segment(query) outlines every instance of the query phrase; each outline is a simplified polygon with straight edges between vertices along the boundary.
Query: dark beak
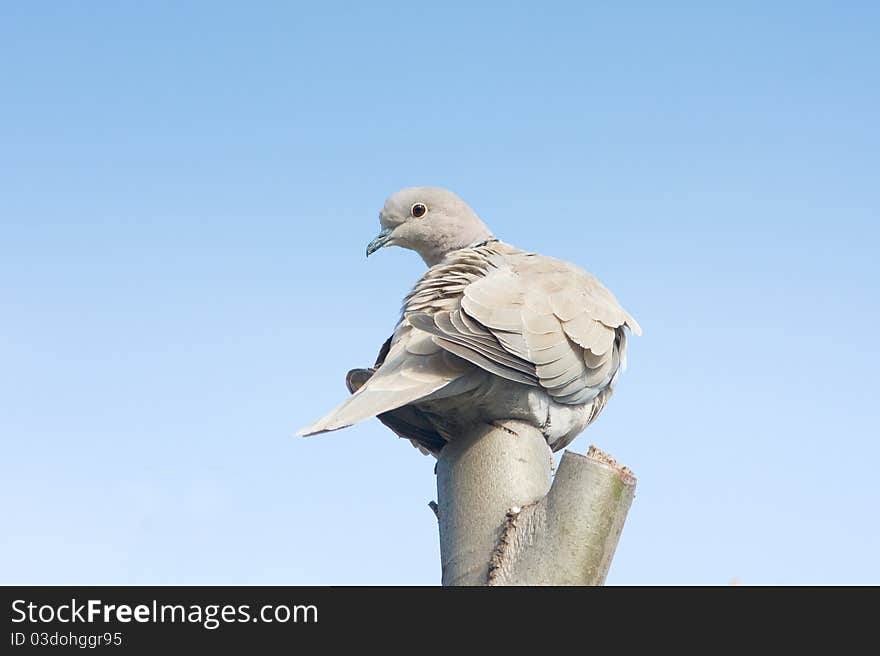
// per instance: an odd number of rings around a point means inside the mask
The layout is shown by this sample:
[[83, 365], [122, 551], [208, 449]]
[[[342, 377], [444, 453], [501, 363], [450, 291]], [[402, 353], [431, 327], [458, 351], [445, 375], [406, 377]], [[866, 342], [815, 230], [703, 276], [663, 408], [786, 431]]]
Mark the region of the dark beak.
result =
[[383, 228], [381, 232], [368, 244], [366, 251], [367, 258], [373, 253], [388, 244], [392, 237], [393, 228]]

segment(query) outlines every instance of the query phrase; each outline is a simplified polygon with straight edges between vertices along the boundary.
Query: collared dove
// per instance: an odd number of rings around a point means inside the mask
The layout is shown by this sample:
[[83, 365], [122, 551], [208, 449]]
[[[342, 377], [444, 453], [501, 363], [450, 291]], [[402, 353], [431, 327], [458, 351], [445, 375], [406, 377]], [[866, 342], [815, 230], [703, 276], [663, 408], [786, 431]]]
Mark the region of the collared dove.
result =
[[524, 251], [496, 239], [470, 207], [449, 190], [432, 187], [415, 187], [401, 190], [387, 200], [379, 216], [382, 232], [367, 246], [367, 256], [384, 246], [397, 245], [418, 252], [429, 268], [404, 300], [401, 317], [391, 337], [383, 345], [373, 368], [350, 370], [346, 382], [353, 395], [320, 420], [298, 432], [304, 436], [343, 428], [373, 416], [423, 451], [436, 455], [464, 426], [479, 422], [493, 423], [510, 419], [525, 421], [541, 430], [553, 452], [566, 446], [600, 414], [625, 363], [627, 328], [640, 335], [640, 326], [595, 277], [571, 263]]

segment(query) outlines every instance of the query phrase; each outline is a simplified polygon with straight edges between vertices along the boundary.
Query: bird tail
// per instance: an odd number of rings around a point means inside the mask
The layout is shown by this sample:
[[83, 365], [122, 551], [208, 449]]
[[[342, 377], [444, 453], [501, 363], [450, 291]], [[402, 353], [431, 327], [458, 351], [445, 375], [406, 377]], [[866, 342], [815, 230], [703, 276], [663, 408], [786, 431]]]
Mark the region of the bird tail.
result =
[[437, 392], [462, 376], [466, 369], [448, 362], [443, 350], [431, 341], [431, 336], [425, 332], [411, 330], [408, 324], [395, 333], [396, 337], [382, 363], [355, 393], [317, 422], [298, 431], [297, 435], [306, 436], [331, 431], [346, 427], [370, 417], [397, 409]]
[[440, 379], [419, 383], [400, 389], [388, 388], [382, 385], [382, 377], [377, 375], [372, 378], [350, 397], [316, 422], [299, 430], [296, 435], [308, 436], [341, 429], [363, 420], [401, 407], [424, 397], [438, 390], [451, 381]]

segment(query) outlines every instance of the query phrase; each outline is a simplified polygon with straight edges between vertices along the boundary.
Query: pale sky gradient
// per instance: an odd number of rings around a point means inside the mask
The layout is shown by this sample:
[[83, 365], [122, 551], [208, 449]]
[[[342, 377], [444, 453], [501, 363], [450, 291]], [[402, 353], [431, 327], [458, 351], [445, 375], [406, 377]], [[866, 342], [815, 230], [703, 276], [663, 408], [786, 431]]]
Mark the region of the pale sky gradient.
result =
[[572, 445], [583, 452], [592, 441], [631, 467], [639, 477], [638, 490], [609, 579], [609, 583], [880, 583], [878, 392], [880, 300], [880, 5], [871, 2], [631, 3], [219, 3], [211, 2], [91, 3], [5, 2], [0, 17], [0, 583], [138, 583], [433, 584], [440, 581], [436, 523], [426, 503], [434, 497], [433, 463], [373, 420], [335, 434], [300, 440], [292, 434], [342, 399], [347, 369], [370, 364], [396, 321], [400, 301], [423, 269], [417, 255], [397, 249], [364, 259], [385, 196], [406, 185], [448, 186], [464, 197], [500, 237], [518, 246], [574, 261], [596, 274], [640, 321], [646, 334], [630, 342], [630, 365], [603, 417]]

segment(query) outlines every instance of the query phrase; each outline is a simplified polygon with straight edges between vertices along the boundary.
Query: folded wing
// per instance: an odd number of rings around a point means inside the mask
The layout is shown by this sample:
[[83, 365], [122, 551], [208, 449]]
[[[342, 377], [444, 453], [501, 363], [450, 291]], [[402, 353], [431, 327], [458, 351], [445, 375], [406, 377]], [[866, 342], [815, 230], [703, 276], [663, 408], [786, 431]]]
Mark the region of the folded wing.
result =
[[[426, 307], [405, 308], [405, 315], [413, 326], [432, 335], [434, 343], [485, 370], [513, 381], [542, 388], [558, 403], [575, 405], [590, 402], [612, 383], [625, 358], [626, 326], [640, 335], [639, 325], [618, 303], [612, 294], [591, 275], [569, 263], [516, 250], [503, 243], [480, 250], [492, 250], [486, 256], [487, 265], [482, 275], [465, 284], [454, 302], [442, 308], [430, 304]], [[419, 296], [419, 285], [412, 296]]]

